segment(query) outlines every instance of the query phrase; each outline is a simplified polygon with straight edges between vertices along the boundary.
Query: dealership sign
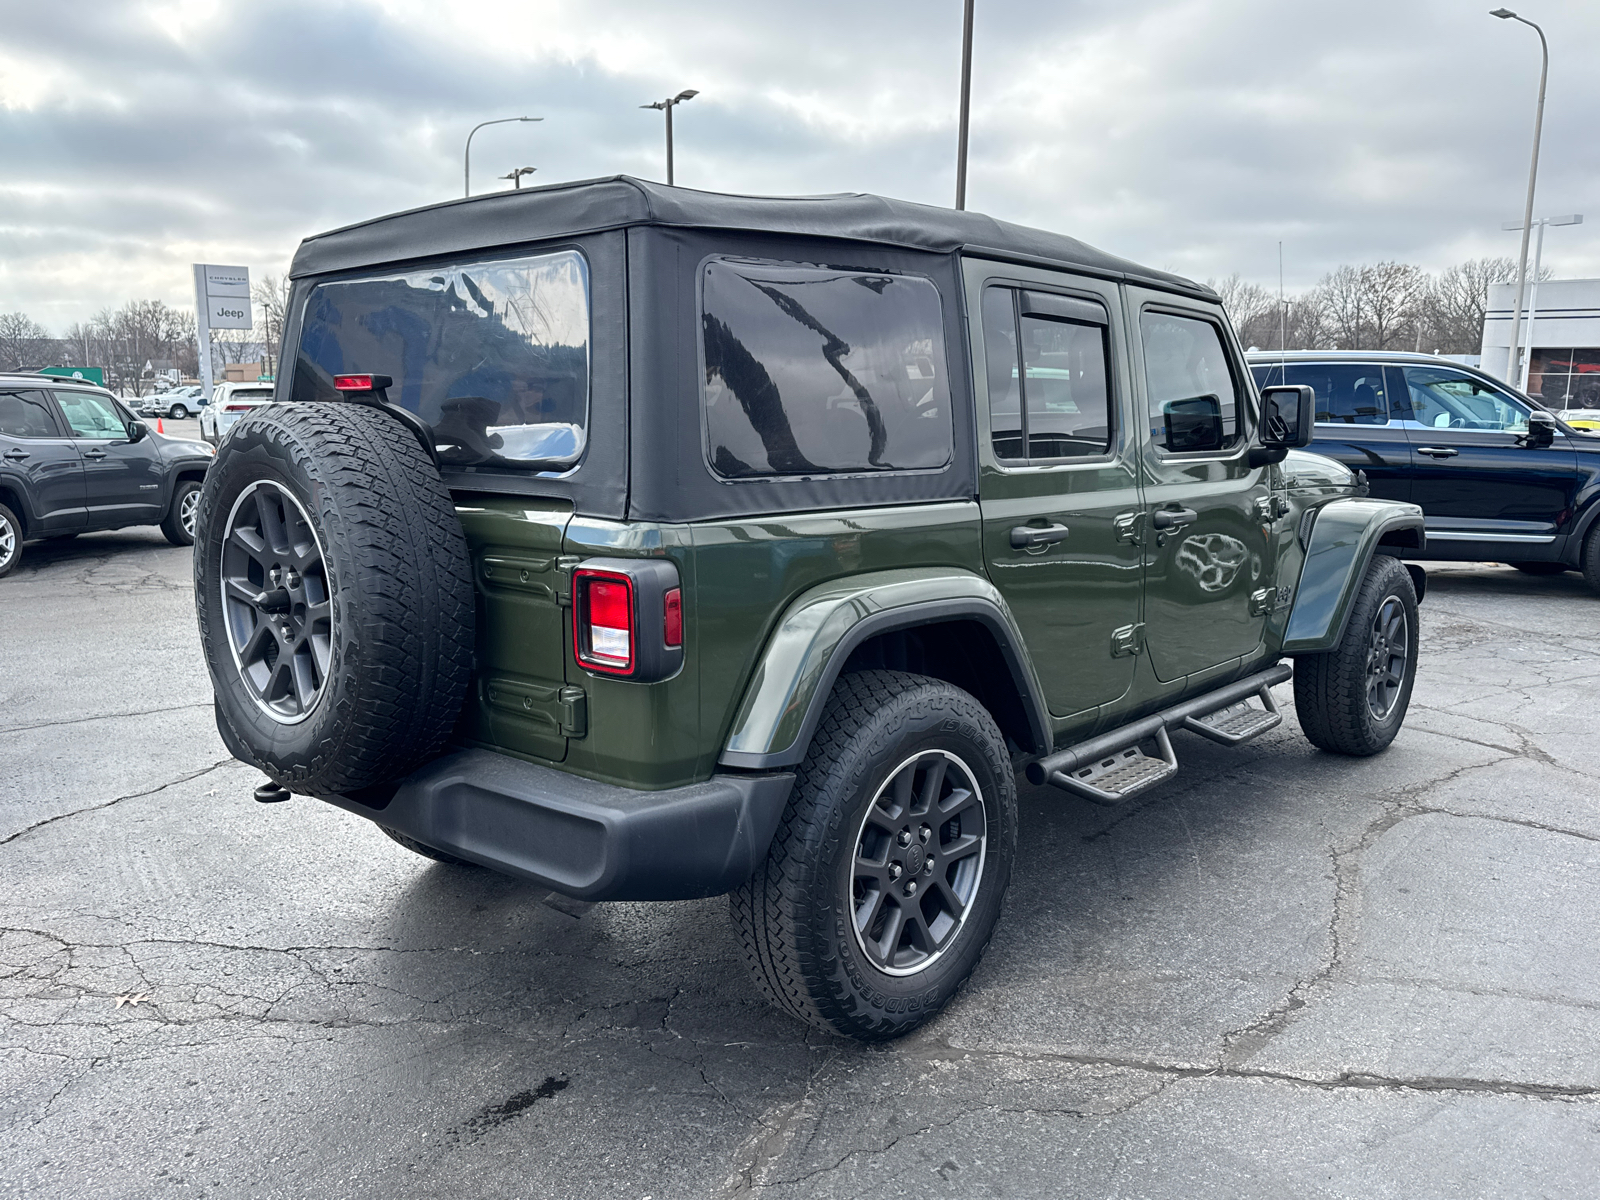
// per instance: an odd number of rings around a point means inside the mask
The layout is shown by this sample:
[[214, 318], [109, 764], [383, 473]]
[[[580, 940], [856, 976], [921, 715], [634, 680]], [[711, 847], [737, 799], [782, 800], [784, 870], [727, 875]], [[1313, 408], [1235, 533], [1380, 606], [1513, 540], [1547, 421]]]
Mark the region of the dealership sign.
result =
[[251, 329], [253, 324], [248, 267], [239, 267], [196, 264], [194, 269], [196, 284], [197, 310], [206, 314], [206, 322], [210, 329]]

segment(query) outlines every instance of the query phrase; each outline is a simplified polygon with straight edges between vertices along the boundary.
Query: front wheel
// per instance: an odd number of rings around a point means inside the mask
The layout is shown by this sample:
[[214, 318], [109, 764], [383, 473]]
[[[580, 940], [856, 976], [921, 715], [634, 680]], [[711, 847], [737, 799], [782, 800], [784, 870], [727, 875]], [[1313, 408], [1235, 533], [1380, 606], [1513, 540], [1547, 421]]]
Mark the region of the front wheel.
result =
[[1418, 662], [1417, 602], [1410, 573], [1396, 558], [1376, 556], [1363, 580], [1340, 643], [1332, 651], [1299, 657], [1295, 663], [1294, 694], [1299, 723], [1309, 741], [1327, 751], [1354, 756], [1370, 756], [1385, 749], [1399, 732], [1408, 707]]
[[181, 404], [174, 404], [168, 411], [167, 415], [169, 419], [186, 419], [189, 414], [187, 408]]
[[192, 546], [195, 540], [197, 518], [203, 485], [198, 480], [186, 480], [180, 482], [175, 489], [171, 507], [161, 524], [162, 532], [170, 543], [177, 546]]
[[867, 1040], [884, 1040], [908, 1033], [938, 1013], [975, 968], [997, 922], [1017, 846], [1015, 782], [1003, 738], [989, 713], [969, 694], [942, 681], [900, 672], [870, 671], [842, 676], [828, 702], [765, 862], [731, 898], [733, 920], [758, 987], [774, 1005], [825, 1031]]

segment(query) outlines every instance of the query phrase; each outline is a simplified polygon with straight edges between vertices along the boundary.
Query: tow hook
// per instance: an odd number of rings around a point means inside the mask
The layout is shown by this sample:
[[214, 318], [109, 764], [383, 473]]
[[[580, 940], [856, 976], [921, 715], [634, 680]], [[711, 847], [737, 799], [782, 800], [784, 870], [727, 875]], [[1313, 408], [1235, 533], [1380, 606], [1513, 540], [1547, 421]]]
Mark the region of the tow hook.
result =
[[265, 804], [284, 802], [290, 800], [292, 795], [290, 791], [271, 779], [268, 779], [254, 790], [253, 796], [257, 802]]

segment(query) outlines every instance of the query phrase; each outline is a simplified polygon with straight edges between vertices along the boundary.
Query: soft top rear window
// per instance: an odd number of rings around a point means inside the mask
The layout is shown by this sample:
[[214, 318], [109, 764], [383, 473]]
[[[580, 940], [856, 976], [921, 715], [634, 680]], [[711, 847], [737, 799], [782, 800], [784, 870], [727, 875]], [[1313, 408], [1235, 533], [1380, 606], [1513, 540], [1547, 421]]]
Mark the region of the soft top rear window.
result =
[[585, 258], [577, 250], [461, 263], [404, 273], [316, 284], [307, 296], [290, 395], [297, 401], [337, 399], [332, 377], [346, 373], [387, 374], [393, 381], [387, 397], [418, 415], [430, 426], [442, 461], [463, 465], [482, 464], [563, 470], [578, 462], [585, 446], [589, 393], [589, 274]]
[[707, 454], [714, 472], [729, 479], [941, 469], [952, 461], [952, 419], [940, 295], [927, 277], [715, 258], [703, 267], [702, 336]]

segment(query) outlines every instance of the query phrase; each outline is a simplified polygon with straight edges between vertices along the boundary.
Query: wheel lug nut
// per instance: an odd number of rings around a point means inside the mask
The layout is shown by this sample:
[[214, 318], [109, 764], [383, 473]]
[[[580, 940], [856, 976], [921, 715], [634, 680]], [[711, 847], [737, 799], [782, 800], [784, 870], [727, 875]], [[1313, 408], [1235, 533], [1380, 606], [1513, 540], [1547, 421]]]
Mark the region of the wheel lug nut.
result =
[[898, 836], [898, 844], [903, 847], [908, 846], [911, 840], [911, 835], [909, 829], [903, 829]]
[[918, 831], [919, 838], [923, 843], [927, 843], [930, 839], [932, 834], [932, 830], [927, 824], [923, 824]]
[[917, 880], [911, 880], [906, 884], [905, 889], [906, 895], [910, 896], [915, 894], [918, 888]]
[[931, 875], [934, 868], [932, 857], [925, 860], [922, 872], [925, 875]]
[[898, 880], [902, 873], [902, 866], [898, 863], [891, 863], [888, 869], [888, 873], [891, 880]]

